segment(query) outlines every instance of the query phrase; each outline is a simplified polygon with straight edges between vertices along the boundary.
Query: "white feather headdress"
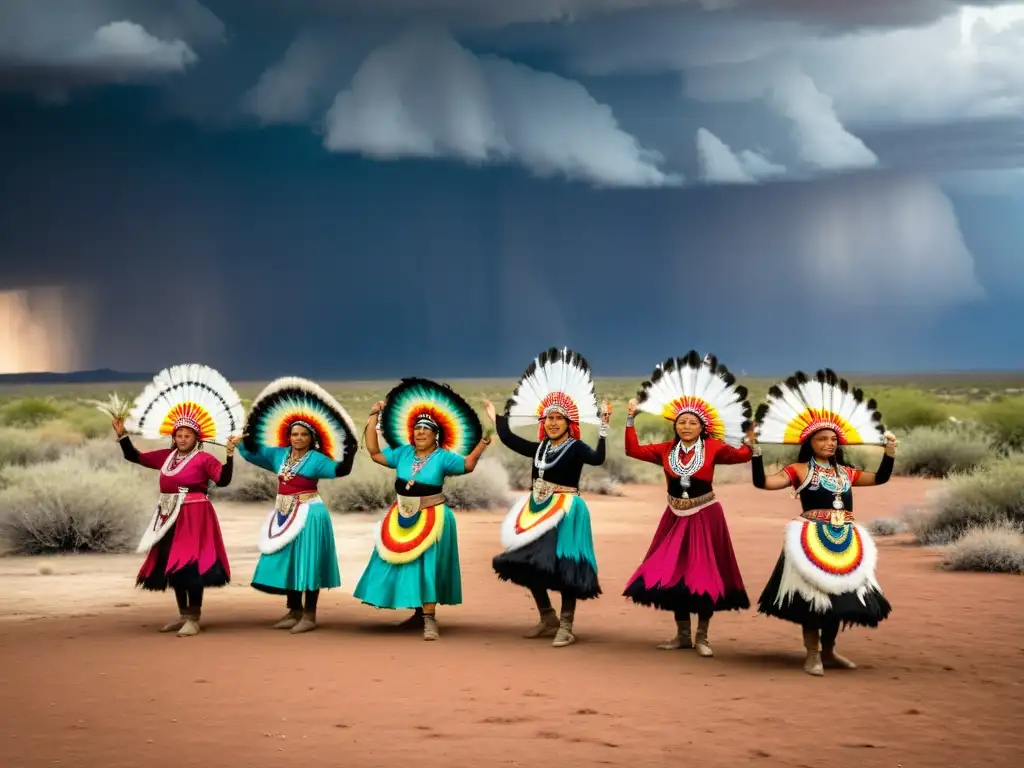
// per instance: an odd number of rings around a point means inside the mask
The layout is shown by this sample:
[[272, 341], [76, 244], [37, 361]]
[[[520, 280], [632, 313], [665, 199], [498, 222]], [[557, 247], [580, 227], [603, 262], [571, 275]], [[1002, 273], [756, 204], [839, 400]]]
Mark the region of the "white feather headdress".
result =
[[126, 430], [148, 439], [158, 439], [172, 436], [179, 427], [186, 426], [196, 431], [200, 441], [226, 445], [230, 436], [241, 432], [245, 416], [239, 395], [218, 371], [200, 364], [182, 364], [162, 370], [136, 399], [125, 425]]
[[506, 403], [505, 413], [511, 427], [537, 425], [552, 409], [561, 412], [570, 423], [574, 432], [578, 434], [578, 423], [601, 424], [601, 419], [589, 364], [581, 355], [566, 348], [558, 349], [553, 347], [544, 351], [533, 361], [520, 378], [513, 394]]
[[638, 411], [662, 416], [673, 423], [682, 413], [692, 413], [702, 422], [708, 435], [736, 447], [741, 444], [752, 415], [752, 409], [748, 401], [746, 387], [736, 385], [736, 378], [712, 354], [701, 358], [697, 352], [691, 350], [685, 357], [670, 358], [657, 366], [648, 381], [644, 381], [637, 396]]
[[863, 392], [836, 375], [832, 370], [818, 370], [812, 380], [800, 371], [769, 389], [767, 402], [758, 407], [756, 415], [759, 431], [759, 441], [772, 444], [801, 444], [814, 433], [822, 429], [834, 430], [841, 445], [884, 444], [886, 431], [874, 400], [865, 401]]

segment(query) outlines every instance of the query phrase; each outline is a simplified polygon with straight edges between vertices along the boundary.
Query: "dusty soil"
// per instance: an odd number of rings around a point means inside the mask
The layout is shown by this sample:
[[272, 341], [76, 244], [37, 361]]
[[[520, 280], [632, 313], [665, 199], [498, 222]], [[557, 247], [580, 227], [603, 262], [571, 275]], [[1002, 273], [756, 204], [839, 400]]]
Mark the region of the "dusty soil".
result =
[[[0, 765], [11, 768], [50, 766], [158, 767], [319, 765], [376, 766], [604, 765], [795, 766], [1017, 766], [1024, 739], [1018, 730], [1024, 710], [1024, 580], [1017, 577], [937, 572], [937, 553], [909, 546], [904, 539], [880, 539], [880, 579], [895, 610], [879, 630], [853, 630], [840, 636], [841, 651], [861, 664], [856, 671], [830, 671], [820, 680], [802, 674], [798, 628], [750, 612], [720, 616], [712, 623], [713, 660], [653, 647], [673, 632], [669, 615], [629, 604], [620, 595], [625, 580], [642, 557], [663, 507], [660, 487], [633, 487], [624, 498], [590, 499], [604, 597], [577, 610], [577, 644], [561, 649], [519, 637], [535, 618], [527, 595], [493, 577], [489, 559], [496, 552], [500, 514], [461, 514], [459, 524], [465, 604], [439, 610], [442, 639], [433, 644], [393, 627], [404, 615], [375, 611], [350, 597], [371, 546], [371, 516], [336, 518], [344, 587], [321, 596], [320, 630], [296, 637], [267, 627], [284, 611], [280, 601], [246, 586], [256, 560], [255, 539], [262, 508], [220, 504], [236, 585], [207, 594], [203, 634], [187, 640], [155, 631], [174, 613], [172, 595], [148, 595], [132, 589], [138, 556], [0, 559], [0, 651], [3, 655]], [[764, 493], [741, 484], [720, 487], [749, 595], [755, 602], [779, 552], [782, 528], [796, 504], [784, 493]], [[923, 481], [896, 480], [883, 488], [862, 491], [858, 505], [862, 520], [921, 503], [932, 486]]]

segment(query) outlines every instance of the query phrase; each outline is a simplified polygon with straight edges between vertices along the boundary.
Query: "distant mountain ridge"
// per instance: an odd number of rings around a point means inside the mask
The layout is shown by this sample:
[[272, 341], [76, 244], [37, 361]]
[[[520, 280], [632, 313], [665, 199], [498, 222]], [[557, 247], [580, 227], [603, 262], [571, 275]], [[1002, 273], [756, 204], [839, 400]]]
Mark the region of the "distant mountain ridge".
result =
[[67, 373], [45, 372], [31, 372], [7, 374], [0, 374], [0, 384], [32, 384], [77, 383], [110, 383], [147, 381], [153, 378], [153, 373], [126, 372], [108, 369], [98, 369], [94, 370], [66, 372]]

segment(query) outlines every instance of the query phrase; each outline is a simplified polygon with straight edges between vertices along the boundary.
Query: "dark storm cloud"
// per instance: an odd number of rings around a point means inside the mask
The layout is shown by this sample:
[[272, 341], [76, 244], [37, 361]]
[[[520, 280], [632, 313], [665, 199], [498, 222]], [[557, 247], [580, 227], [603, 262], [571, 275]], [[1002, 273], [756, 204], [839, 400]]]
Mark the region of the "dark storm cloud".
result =
[[[413, 372], [449, 376], [516, 374], [530, 356], [551, 343], [578, 346], [607, 374], [642, 371], [676, 347], [714, 348], [740, 369], [819, 364], [823, 351], [767, 341], [837, 309], [856, 317], [857, 334], [836, 333], [826, 357], [869, 365], [896, 364], [947, 311], [985, 300], [974, 260], [960, 237], [955, 215], [935, 186], [921, 179], [882, 176], [744, 189], [600, 192], [569, 184], [537, 182], [512, 169], [481, 171], [447, 163], [393, 164], [323, 156], [301, 131], [252, 134], [248, 140], [181, 129], [133, 137], [134, 126], [108, 124], [107, 134], [79, 129], [73, 142], [26, 119], [0, 156], [7, 170], [0, 193], [17, 204], [0, 218], [0, 249], [15, 265], [1, 271], [6, 287], [52, 284], [56, 279], [94, 297], [92, 314], [78, 324], [85, 365], [146, 369], [199, 355], [234, 376], [263, 377], [291, 371], [326, 377], [379, 377]], [[880, 350], [862, 339], [902, 327], [906, 336]], [[63, 171], [39, 172], [46, 157]]]

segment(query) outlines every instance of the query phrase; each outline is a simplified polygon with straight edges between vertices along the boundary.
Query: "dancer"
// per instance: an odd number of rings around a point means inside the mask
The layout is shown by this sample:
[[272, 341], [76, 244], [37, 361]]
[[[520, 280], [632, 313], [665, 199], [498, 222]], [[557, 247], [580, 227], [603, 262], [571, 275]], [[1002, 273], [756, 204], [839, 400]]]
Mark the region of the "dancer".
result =
[[[378, 526], [374, 550], [353, 595], [366, 604], [387, 609], [422, 608], [424, 640], [433, 641], [439, 637], [435, 606], [462, 604], [461, 576], [455, 516], [444, 500], [443, 484], [446, 477], [472, 473], [490, 440], [484, 436], [478, 417], [466, 401], [448, 387], [423, 378], [406, 378], [371, 409], [364, 433], [367, 450], [376, 463], [396, 470], [395, 488], [398, 496]], [[379, 428], [389, 446], [381, 448], [378, 438]]]
[[[792, 496], [799, 495], [803, 511], [799, 518], [787, 524], [782, 552], [759, 600], [760, 613], [802, 625], [806, 651], [805, 673], [822, 676], [824, 667], [854, 669], [857, 665], [834, 651], [840, 625], [878, 626], [892, 611], [875, 577], [877, 550], [867, 529], [853, 521], [852, 487], [880, 485], [890, 480], [897, 443], [895, 437], [885, 430], [873, 399], [865, 403], [863, 393], [829, 370], [818, 371], [813, 381], [800, 371], [769, 390], [768, 402], [758, 407], [756, 417], [760, 442], [801, 446], [797, 462], [766, 478], [760, 447], [755, 446], [752, 467], [753, 485], [766, 490], [793, 488]], [[876, 473], [864, 472], [845, 465], [842, 445], [882, 444], [886, 448]]]
[[[599, 415], [590, 368], [584, 357], [568, 349], [551, 348], [541, 353], [523, 374], [511, 398], [506, 403], [504, 415], [498, 415], [492, 403], [485, 402], [486, 413], [495, 424], [499, 438], [510, 450], [532, 459], [532, 492], [514, 502], [501, 527], [501, 542], [505, 551], [493, 558], [493, 567], [499, 578], [530, 589], [540, 615], [538, 625], [524, 637], [536, 638], [554, 635], [553, 647], [565, 647], [576, 641], [573, 631], [576, 602], [601, 595], [588, 506], [579, 495], [579, 480], [584, 465], [598, 466], [604, 463], [611, 406], [606, 400]], [[580, 423], [600, 424], [597, 448], [593, 450], [580, 439]], [[537, 424], [539, 443], [514, 434], [511, 427]], [[547, 590], [561, 593], [561, 614], [555, 612]]]
[[[752, 410], [746, 399], [747, 389], [736, 385], [735, 377], [711, 355], [702, 358], [692, 350], [684, 358], [671, 358], [656, 367], [649, 381], [644, 382], [636, 399], [630, 401], [625, 432], [625, 451], [629, 457], [661, 466], [667, 479], [668, 503], [644, 560], [628, 582], [623, 595], [636, 603], [674, 612], [677, 635], [657, 648], [667, 650], [695, 647], [700, 657], [714, 656], [707, 634], [713, 612], [748, 609], [750, 604], [737, 563], [722, 505], [716, 499], [712, 485], [716, 464], [742, 464], [751, 460], [751, 448], [741, 444], [751, 425]], [[637, 412], [659, 415], [673, 423], [675, 438], [669, 442], [640, 445], [633, 422]], [[697, 635], [691, 639], [691, 613], [698, 615]]]
[[357, 448], [355, 424], [345, 410], [330, 394], [313, 382], [295, 377], [285, 377], [270, 383], [253, 403], [239, 451], [244, 460], [278, 475], [278, 492], [275, 508], [270, 512], [262, 527], [259, 541], [260, 557], [250, 586], [257, 590], [286, 597], [287, 613], [272, 626], [296, 634], [316, 629], [317, 606], [320, 590], [340, 587], [341, 580], [331, 515], [318, 492], [318, 480], [346, 476], [351, 472]]
[[[148, 553], [137, 577], [137, 585], [147, 590], [164, 591], [171, 585], [175, 593], [180, 618], [162, 627], [161, 632], [176, 631], [179, 636], [198, 635], [205, 587], [221, 587], [230, 582], [230, 568], [216, 512], [208, 497], [209, 483], [225, 488], [231, 481], [234, 452], [245, 415], [238, 395], [220, 373], [207, 367], [193, 364], [175, 366], [161, 371], [137, 398], [126, 420], [114, 413], [112, 423], [125, 460], [159, 471], [160, 500], [137, 550]], [[139, 434], [145, 439], [172, 439], [172, 447], [139, 453], [127, 433]], [[214, 456], [203, 451], [203, 443], [226, 445], [226, 462], [222, 465]]]

